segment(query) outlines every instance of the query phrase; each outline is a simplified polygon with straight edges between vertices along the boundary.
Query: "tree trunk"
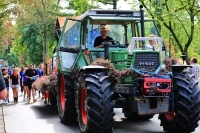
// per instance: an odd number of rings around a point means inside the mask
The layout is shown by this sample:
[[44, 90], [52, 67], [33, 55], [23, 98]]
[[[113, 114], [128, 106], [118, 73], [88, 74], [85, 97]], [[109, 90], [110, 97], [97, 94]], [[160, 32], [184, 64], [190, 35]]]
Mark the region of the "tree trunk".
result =
[[43, 36], [44, 40], [43, 38], [44, 42], [43, 51], [43, 63], [45, 63], [48, 58], [48, 51], [49, 49], [48, 44], [47, 31], [47, 26], [48, 25], [44, 24]]

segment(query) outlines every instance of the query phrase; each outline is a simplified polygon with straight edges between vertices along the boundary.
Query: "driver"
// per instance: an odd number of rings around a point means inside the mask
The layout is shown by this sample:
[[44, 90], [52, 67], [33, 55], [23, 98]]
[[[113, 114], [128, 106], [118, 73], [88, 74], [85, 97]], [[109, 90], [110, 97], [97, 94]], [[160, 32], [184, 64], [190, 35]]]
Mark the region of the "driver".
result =
[[107, 27], [106, 29], [105, 25], [101, 25], [100, 28], [100, 30], [101, 36], [96, 37], [94, 43], [94, 47], [97, 48], [101, 48], [105, 46], [101, 44], [103, 43], [101, 42], [104, 42], [111, 41], [114, 46], [114, 42], [112, 38], [108, 36], [106, 36], [107, 31]]

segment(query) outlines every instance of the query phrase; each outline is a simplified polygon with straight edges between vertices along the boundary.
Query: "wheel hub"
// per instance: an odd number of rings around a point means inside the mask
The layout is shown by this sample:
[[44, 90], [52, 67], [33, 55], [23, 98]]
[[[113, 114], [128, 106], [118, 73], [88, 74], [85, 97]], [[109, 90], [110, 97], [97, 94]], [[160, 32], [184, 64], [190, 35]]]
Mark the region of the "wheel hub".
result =
[[87, 124], [87, 105], [86, 96], [86, 92], [85, 88], [83, 88], [81, 94], [81, 112], [82, 120], [85, 125]]
[[170, 111], [166, 113], [165, 112], [165, 116], [167, 120], [171, 121], [175, 118], [176, 114], [175, 112], [170, 112]]

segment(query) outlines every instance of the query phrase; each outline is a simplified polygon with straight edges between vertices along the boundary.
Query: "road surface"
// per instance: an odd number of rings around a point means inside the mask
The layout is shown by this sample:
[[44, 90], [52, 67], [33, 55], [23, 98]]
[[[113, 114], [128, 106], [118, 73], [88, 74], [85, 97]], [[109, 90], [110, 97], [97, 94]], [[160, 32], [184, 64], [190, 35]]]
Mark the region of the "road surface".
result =
[[[12, 100], [8, 105], [3, 105], [3, 109], [5, 125], [6, 133], [80, 133], [78, 126], [79, 125], [66, 125], [61, 123], [59, 119], [56, 106], [45, 105], [41, 99], [40, 99], [35, 103], [28, 103], [24, 101], [23, 100], [22, 96], [19, 97], [19, 102], [18, 104], [14, 104]], [[155, 115], [153, 119], [143, 122], [131, 122], [126, 120], [121, 112], [121, 109], [115, 109], [116, 114], [114, 118], [115, 122], [114, 129], [114, 133], [164, 133], [159, 125], [160, 125], [160, 121], [158, 119], [158, 115]], [[194, 133], [200, 133], [200, 126], [199, 126]]]

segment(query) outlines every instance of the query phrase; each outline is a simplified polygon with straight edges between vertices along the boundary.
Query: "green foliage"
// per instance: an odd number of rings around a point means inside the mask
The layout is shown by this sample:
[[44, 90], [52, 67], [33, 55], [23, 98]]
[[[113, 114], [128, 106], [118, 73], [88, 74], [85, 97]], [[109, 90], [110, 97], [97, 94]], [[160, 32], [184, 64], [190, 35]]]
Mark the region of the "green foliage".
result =
[[1, 51], [0, 58], [3, 59], [5, 61], [5, 65], [14, 66], [19, 66], [19, 55], [17, 51], [13, 48], [12, 49], [11, 45], [9, 45], [7, 50], [6, 50], [2, 52]]
[[52, 55], [53, 54], [49, 52], [52, 52], [56, 44], [56, 42], [54, 38], [54, 32], [55, 28], [56, 16], [53, 15], [52, 12], [58, 12], [60, 7], [57, 2], [56, 0], [43, 1], [37, 0], [34, 1], [30, 0], [26, 0], [28, 1], [24, 1], [19, 7], [21, 11], [22, 10], [24, 11], [18, 16], [17, 21], [17, 25], [15, 28], [16, 32], [15, 39], [18, 41], [14, 41], [14, 44], [20, 46], [17, 48], [21, 49], [22, 47], [26, 47], [26, 53], [21, 52], [20, 50], [20, 55], [27, 56], [27, 61], [23, 61], [23, 63], [35, 62], [33, 63], [38, 64], [41, 62], [45, 62], [48, 57]]
[[[167, 0], [169, 1], [161, 0], [140, 0], [141, 4], [145, 7], [145, 9], [152, 18], [156, 19], [161, 28], [161, 32], [164, 38], [170, 38], [173, 40], [172, 42], [175, 48], [175, 50], [179, 49], [179, 53], [185, 52], [188, 53], [189, 51], [189, 56], [195, 55], [197, 54], [192, 54], [192, 52], [189, 48], [189, 47], [194, 45], [194, 43], [198, 42], [196, 41], [199, 37], [198, 38], [197, 32], [200, 28], [197, 28], [199, 24], [197, 23], [199, 19], [198, 18], [200, 10], [199, 11], [200, 6], [198, 1], [194, 0], [192, 0], [188, 1], [188, 0], [181, 1]], [[134, 1], [136, 0], [131, 0]], [[175, 52], [177, 55], [176, 51]]]
[[99, 4], [101, 3], [105, 5], [106, 4], [113, 4], [113, 0], [64, 0], [70, 4], [68, 5], [70, 6], [66, 7], [66, 9], [75, 11], [75, 15], [80, 15], [87, 11], [87, 10], [91, 9], [100, 8], [100, 5]]

